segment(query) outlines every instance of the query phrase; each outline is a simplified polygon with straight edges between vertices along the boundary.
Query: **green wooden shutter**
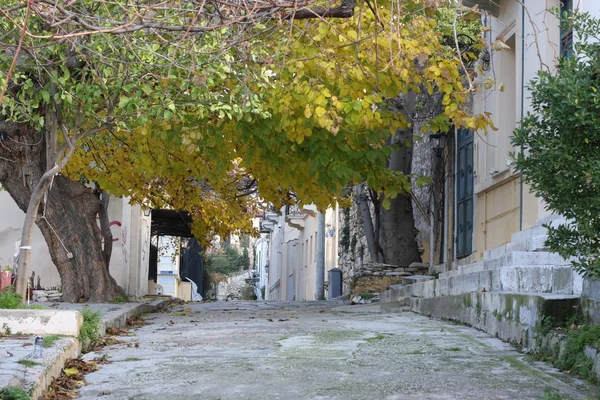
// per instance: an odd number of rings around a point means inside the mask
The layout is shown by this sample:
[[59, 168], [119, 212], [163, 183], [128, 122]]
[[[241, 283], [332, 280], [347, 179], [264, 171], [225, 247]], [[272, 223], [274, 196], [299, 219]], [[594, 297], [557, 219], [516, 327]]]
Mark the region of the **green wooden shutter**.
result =
[[457, 167], [457, 175], [456, 179], [457, 185], [457, 219], [456, 227], [457, 257], [464, 257], [472, 254], [472, 238], [474, 222], [473, 201], [473, 190], [474, 186], [473, 167], [473, 130], [469, 129], [457, 129], [458, 150]]

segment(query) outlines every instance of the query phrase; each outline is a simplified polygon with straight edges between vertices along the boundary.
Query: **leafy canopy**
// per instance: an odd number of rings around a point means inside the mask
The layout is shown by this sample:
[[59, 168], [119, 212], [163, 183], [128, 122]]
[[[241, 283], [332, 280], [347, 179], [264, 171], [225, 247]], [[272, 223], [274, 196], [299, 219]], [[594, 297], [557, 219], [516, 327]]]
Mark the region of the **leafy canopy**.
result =
[[580, 14], [563, 22], [572, 25], [580, 40], [575, 46], [575, 54], [569, 58], [561, 58], [555, 72], [540, 71], [535, 79], [530, 83], [532, 112], [527, 114], [514, 134], [513, 144], [523, 150], [514, 155], [517, 167], [521, 170], [526, 183], [530, 184], [535, 194], [545, 200], [547, 209], [564, 217], [569, 221], [557, 227], [549, 227], [549, 236], [545, 245], [565, 258], [576, 257], [573, 266], [584, 275], [600, 277], [600, 69], [600, 20], [593, 18], [588, 14]]
[[[235, 230], [252, 231], [248, 217], [254, 215], [259, 200], [252, 196], [239, 197], [248, 182], [255, 182], [262, 199], [280, 206], [295, 197], [322, 207], [328, 205], [345, 185], [366, 180], [370, 187], [381, 188], [389, 199], [410, 190], [410, 177], [385, 168], [390, 149], [388, 142], [396, 130], [412, 124], [398, 112], [393, 98], [410, 91], [442, 97], [442, 113], [430, 117], [423, 129], [447, 131], [451, 124], [478, 129], [491, 125], [488, 115], [470, 116], [464, 107], [469, 94], [463, 83], [465, 72], [455, 48], [447, 44], [447, 27], [438, 26], [436, 10], [429, 1], [409, 0], [371, 7], [365, 2], [357, 6], [353, 18], [292, 21], [271, 19], [264, 23], [233, 24], [202, 31], [194, 18], [211, 12], [210, 6], [201, 13], [192, 2], [170, 2], [159, 10], [119, 0], [108, 2], [79, 2], [66, 6], [78, 18], [52, 19], [48, 13], [61, 11], [49, 4], [30, 13], [24, 6], [10, 9], [10, 18], [0, 18], [0, 28], [8, 34], [1, 39], [12, 50], [20, 42], [21, 26], [27, 24], [27, 32], [2, 110], [6, 118], [42, 130], [49, 129], [47, 116], [52, 114], [72, 139], [89, 127], [109, 126], [92, 137], [80, 140], [77, 153], [63, 173], [74, 179], [97, 182], [111, 194], [131, 196], [132, 201], [152, 206], [188, 209], [193, 215], [197, 238], [216, 231], [222, 237]], [[91, 33], [83, 28], [94, 18], [113, 27]], [[13, 60], [10, 52], [0, 53], [0, 68], [8, 70]], [[131, 25], [117, 24], [115, 16]]]

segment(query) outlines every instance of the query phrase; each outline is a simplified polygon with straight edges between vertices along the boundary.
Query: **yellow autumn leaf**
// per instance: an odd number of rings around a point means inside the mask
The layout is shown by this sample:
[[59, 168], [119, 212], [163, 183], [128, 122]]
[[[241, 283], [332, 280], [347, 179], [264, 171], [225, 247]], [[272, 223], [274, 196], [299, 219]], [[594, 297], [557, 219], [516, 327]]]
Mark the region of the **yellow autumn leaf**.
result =
[[75, 376], [79, 374], [79, 370], [76, 368], [66, 368], [65, 370], [64, 368], [64, 373], [68, 376]]
[[321, 118], [326, 114], [326, 110], [322, 107], [318, 106], [320, 107], [316, 107], [315, 111], [315, 115], [320, 118]]

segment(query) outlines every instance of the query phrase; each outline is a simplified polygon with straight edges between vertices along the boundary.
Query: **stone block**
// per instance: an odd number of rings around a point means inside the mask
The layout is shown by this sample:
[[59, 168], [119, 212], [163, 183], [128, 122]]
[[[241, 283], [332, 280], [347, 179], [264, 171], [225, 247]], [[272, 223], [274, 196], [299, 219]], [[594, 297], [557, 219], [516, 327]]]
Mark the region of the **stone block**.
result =
[[411, 287], [412, 285], [412, 296], [415, 297], [423, 297], [423, 283], [421, 282], [417, 282], [410, 285]]
[[410, 284], [418, 282], [426, 281], [436, 279], [432, 276], [422, 275], [413, 275], [411, 276], [405, 276], [403, 279], [403, 283], [406, 284]]
[[435, 297], [436, 294], [435, 289], [436, 284], [436, 280], [430, 280], [426, 281], [422, 281], [423, 289], [422, 297], [427, 298]]
[[502, 257], [507, 254], [507, 244], [504, 244], [497, 247], [487, 250], [484, 251], [484, 259], [494, 259]]
[[23, 310], [0, 310], [0, 327], [5, 325], [13, 332], [21, 332], [25, 334], [36, 334], [40, 335], [57, 334], [71, 336], [78, 336], [80, 327], [83, 320], [80, 312], [73, 310], [31, 310], [27, 309]]
[[415, 268], [424, 269], [428, 269], [430, 264], [429, 263], [413, 262], [409, 265], [409, 268]]
[[529, 240], [528, 251], [543, 251], [545, 248], [545, 242], [548, 237], [548, 236], [544, 234], [545, 235], [538, 235], [533, 237]]
[[503, 283], [501, 275], [501, 272], [502, 268], [495, 268], [489, 271], [491, 271], [491, 291], [496, 292], [500, 292], [504, 290], [503, 287]]
[[544, 266], [537, 266], [533, 267], [517, 267], [516, 270], [518, 274], [518, 292], [527, 292], [531, 293], [538, 292], [547, 293], [552, 292], [552, 267]]
[[514, 252], [505, 256], [505, 266], [542, 265], [570, 265], [570, 261], [567, 261], [557, 254], [549, 252]]
[[553, 293], [568, 294], [573, 294], [573, 270], [569, 267], [565, 267], [555, 266], [553, 269], [552, 279]]
[[490, 270], [484, 270], [478, 273], [479, 279], [479, 290], [482, 291], [484, 290], [488, 292], [492, 291], [492, 271]]
[[459, 265], [458, 268], [458, 273], [461, 274], [466, 274], [470, 273], [483, 271], [486, 265], [482, 262], [477, 262], [472, 264], [464, 265]]
[[411, 276], [411, 273], [409, 272], [401, 272], [391, 271], [387, 271], [383, 273], [387, 276]]
[[439, 278], [438, 280], [437, 278], [436, 291], [436, 297], [444, 296], [448, 296], [449, 294], [449, 288], [448, 279], [450, 278]]
[[443, 272], [439, 274], [439, 278], [441, 279], [445, 279], [451, 277], [457, 276], [458, 275], [458, 271], [456, 270], [450, 270], [452, 271]]
[[573, 294], [576, 295], [581, 295], [582, 293], [583, 284], [584, 278], [577, 271], [573, 270], [572, 269]]

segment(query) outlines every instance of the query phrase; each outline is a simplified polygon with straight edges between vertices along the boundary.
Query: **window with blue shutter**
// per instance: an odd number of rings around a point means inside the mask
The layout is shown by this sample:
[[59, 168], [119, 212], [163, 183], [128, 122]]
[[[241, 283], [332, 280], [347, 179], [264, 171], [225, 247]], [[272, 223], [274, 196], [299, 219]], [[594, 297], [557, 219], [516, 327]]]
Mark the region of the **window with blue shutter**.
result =
[[473, 163], [473, 155], [474, 133], [472, 129], [458, 129], [457, 134], [458, 150], [456, 178], [457, 194], [456, 238], [458, 258], [467, 256], [472, 253], [472, 239], [474, 220], [473, 194], [474, 190]]

